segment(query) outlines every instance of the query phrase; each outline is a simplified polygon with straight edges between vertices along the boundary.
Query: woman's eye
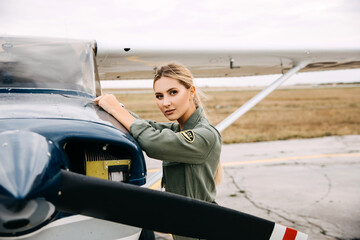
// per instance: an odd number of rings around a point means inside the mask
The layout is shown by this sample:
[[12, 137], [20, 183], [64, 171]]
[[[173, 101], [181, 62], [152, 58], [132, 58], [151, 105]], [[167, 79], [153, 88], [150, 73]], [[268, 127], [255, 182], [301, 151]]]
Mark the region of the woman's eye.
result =
[[162, 97], [162, 95], [157, 95], [155, 96], [157, 99], [161, 99]]
[[175, 90], [174, 90], [170, 92], [170, 95], [174, 95], [178, 92]]

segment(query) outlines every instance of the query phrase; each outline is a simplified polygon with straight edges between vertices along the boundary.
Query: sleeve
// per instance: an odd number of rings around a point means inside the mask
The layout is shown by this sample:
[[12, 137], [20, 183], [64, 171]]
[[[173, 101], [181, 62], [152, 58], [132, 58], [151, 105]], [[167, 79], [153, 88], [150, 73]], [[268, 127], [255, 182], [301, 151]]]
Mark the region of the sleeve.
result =
[[174, 131], [175, 125], [174, 127], [174, 123], [170, 122], [167, 122], [161, 123], [150, 120], [143, 120], [145, 121], [149, 124], [154, 128], [161, 131], [164, 129], [170, 129]]
[[[169, 128], [173, 130], [174, 130], [174, 123], [171, 122], [159, 123], [155, 121], [151, 120], [143, 120], [149, 123], [152, 127], [156, 129], [161, 130], [165, 128]], [[130, 114], [137, 119], [141, 119], [138, 115], [130, 111], [129, 112]]]
[[212, 131], [206, 128], [198, 128], [177, 133], [168, 128], [158, 129], [153, 127], [149, 122], [140, 119], [136, 119], [130, 128], [130, 132], [142, 148], [147, 154], [150, 157], [171, 162], [178, 162], [194, 164], [200, 164], [204, 162], [211, 151], [216, 141], [216, 136]]

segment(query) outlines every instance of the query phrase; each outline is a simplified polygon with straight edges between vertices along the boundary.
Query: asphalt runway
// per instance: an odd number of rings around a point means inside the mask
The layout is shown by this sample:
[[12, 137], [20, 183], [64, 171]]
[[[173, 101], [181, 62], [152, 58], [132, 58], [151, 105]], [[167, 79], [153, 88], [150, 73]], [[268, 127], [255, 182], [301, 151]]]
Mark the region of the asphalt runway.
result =
[[[276, 222], [283, 225], [294, 228], [307, 234], [311, 240], [320, 240], [360, 239], [360, 135], [340, 136], [320, 138], [252, 143], [224, 145], [222, 151], [221, 160], [224, 167], [224, 182], [219, 186], [216, 201], [221, 205]], [[161, 168], [161, 161], [147, 159], [149, 177]], [[164, 235], [157, 235], [157, 239], [171, 239]]]

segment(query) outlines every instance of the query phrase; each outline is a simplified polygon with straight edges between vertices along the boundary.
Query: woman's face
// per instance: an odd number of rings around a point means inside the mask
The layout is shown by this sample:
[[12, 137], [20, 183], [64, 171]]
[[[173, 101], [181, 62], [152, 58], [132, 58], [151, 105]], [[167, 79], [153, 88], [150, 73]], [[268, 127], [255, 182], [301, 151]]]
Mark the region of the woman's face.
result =
[[172, 121], [177, 119], [180, 124], [184, 124], [196, 109], [193, 99], [195, 92], [195, 86], [188, 89], [178, 81], [178, 80], [166, 77], [162, 77], [154, 82], [154, 90], [157, 104], [159, 108], [165, 116], [168, 119]]

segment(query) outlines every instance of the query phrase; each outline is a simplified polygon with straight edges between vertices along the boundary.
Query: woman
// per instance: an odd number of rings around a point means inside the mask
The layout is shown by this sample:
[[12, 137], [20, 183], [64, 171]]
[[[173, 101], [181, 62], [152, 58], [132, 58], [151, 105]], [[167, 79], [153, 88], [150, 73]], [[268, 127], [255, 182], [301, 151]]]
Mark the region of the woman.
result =
[[[174, 63], [170, 63], [157, 68], [153, 85], [157, 104], [159, 108], [168, 120], [178, 122], [160, 123], [149, 120], [144, 120], [139, 118], [135, 115], [128, 112], [116, 99], [113, 95], [105, 94], [95, 99], [94, 102], [111, 114], [128, 129], [130, 133], [136, 140], [149, 157], [155, 158], [163, 161], [163, 182], [166, 191], [201, 200], [211, 202], [215, 202], [216, 189], [215, 182], [219, 180], [221, 171], [218, 170], [221, 147], [221, 137], [219, 133], [208, 121], [204, 116], [199, 97], [193, 82], [193, 77], [190, 71], [182, 65]], [[180, 238], [175, 236], [175, 240]]]

